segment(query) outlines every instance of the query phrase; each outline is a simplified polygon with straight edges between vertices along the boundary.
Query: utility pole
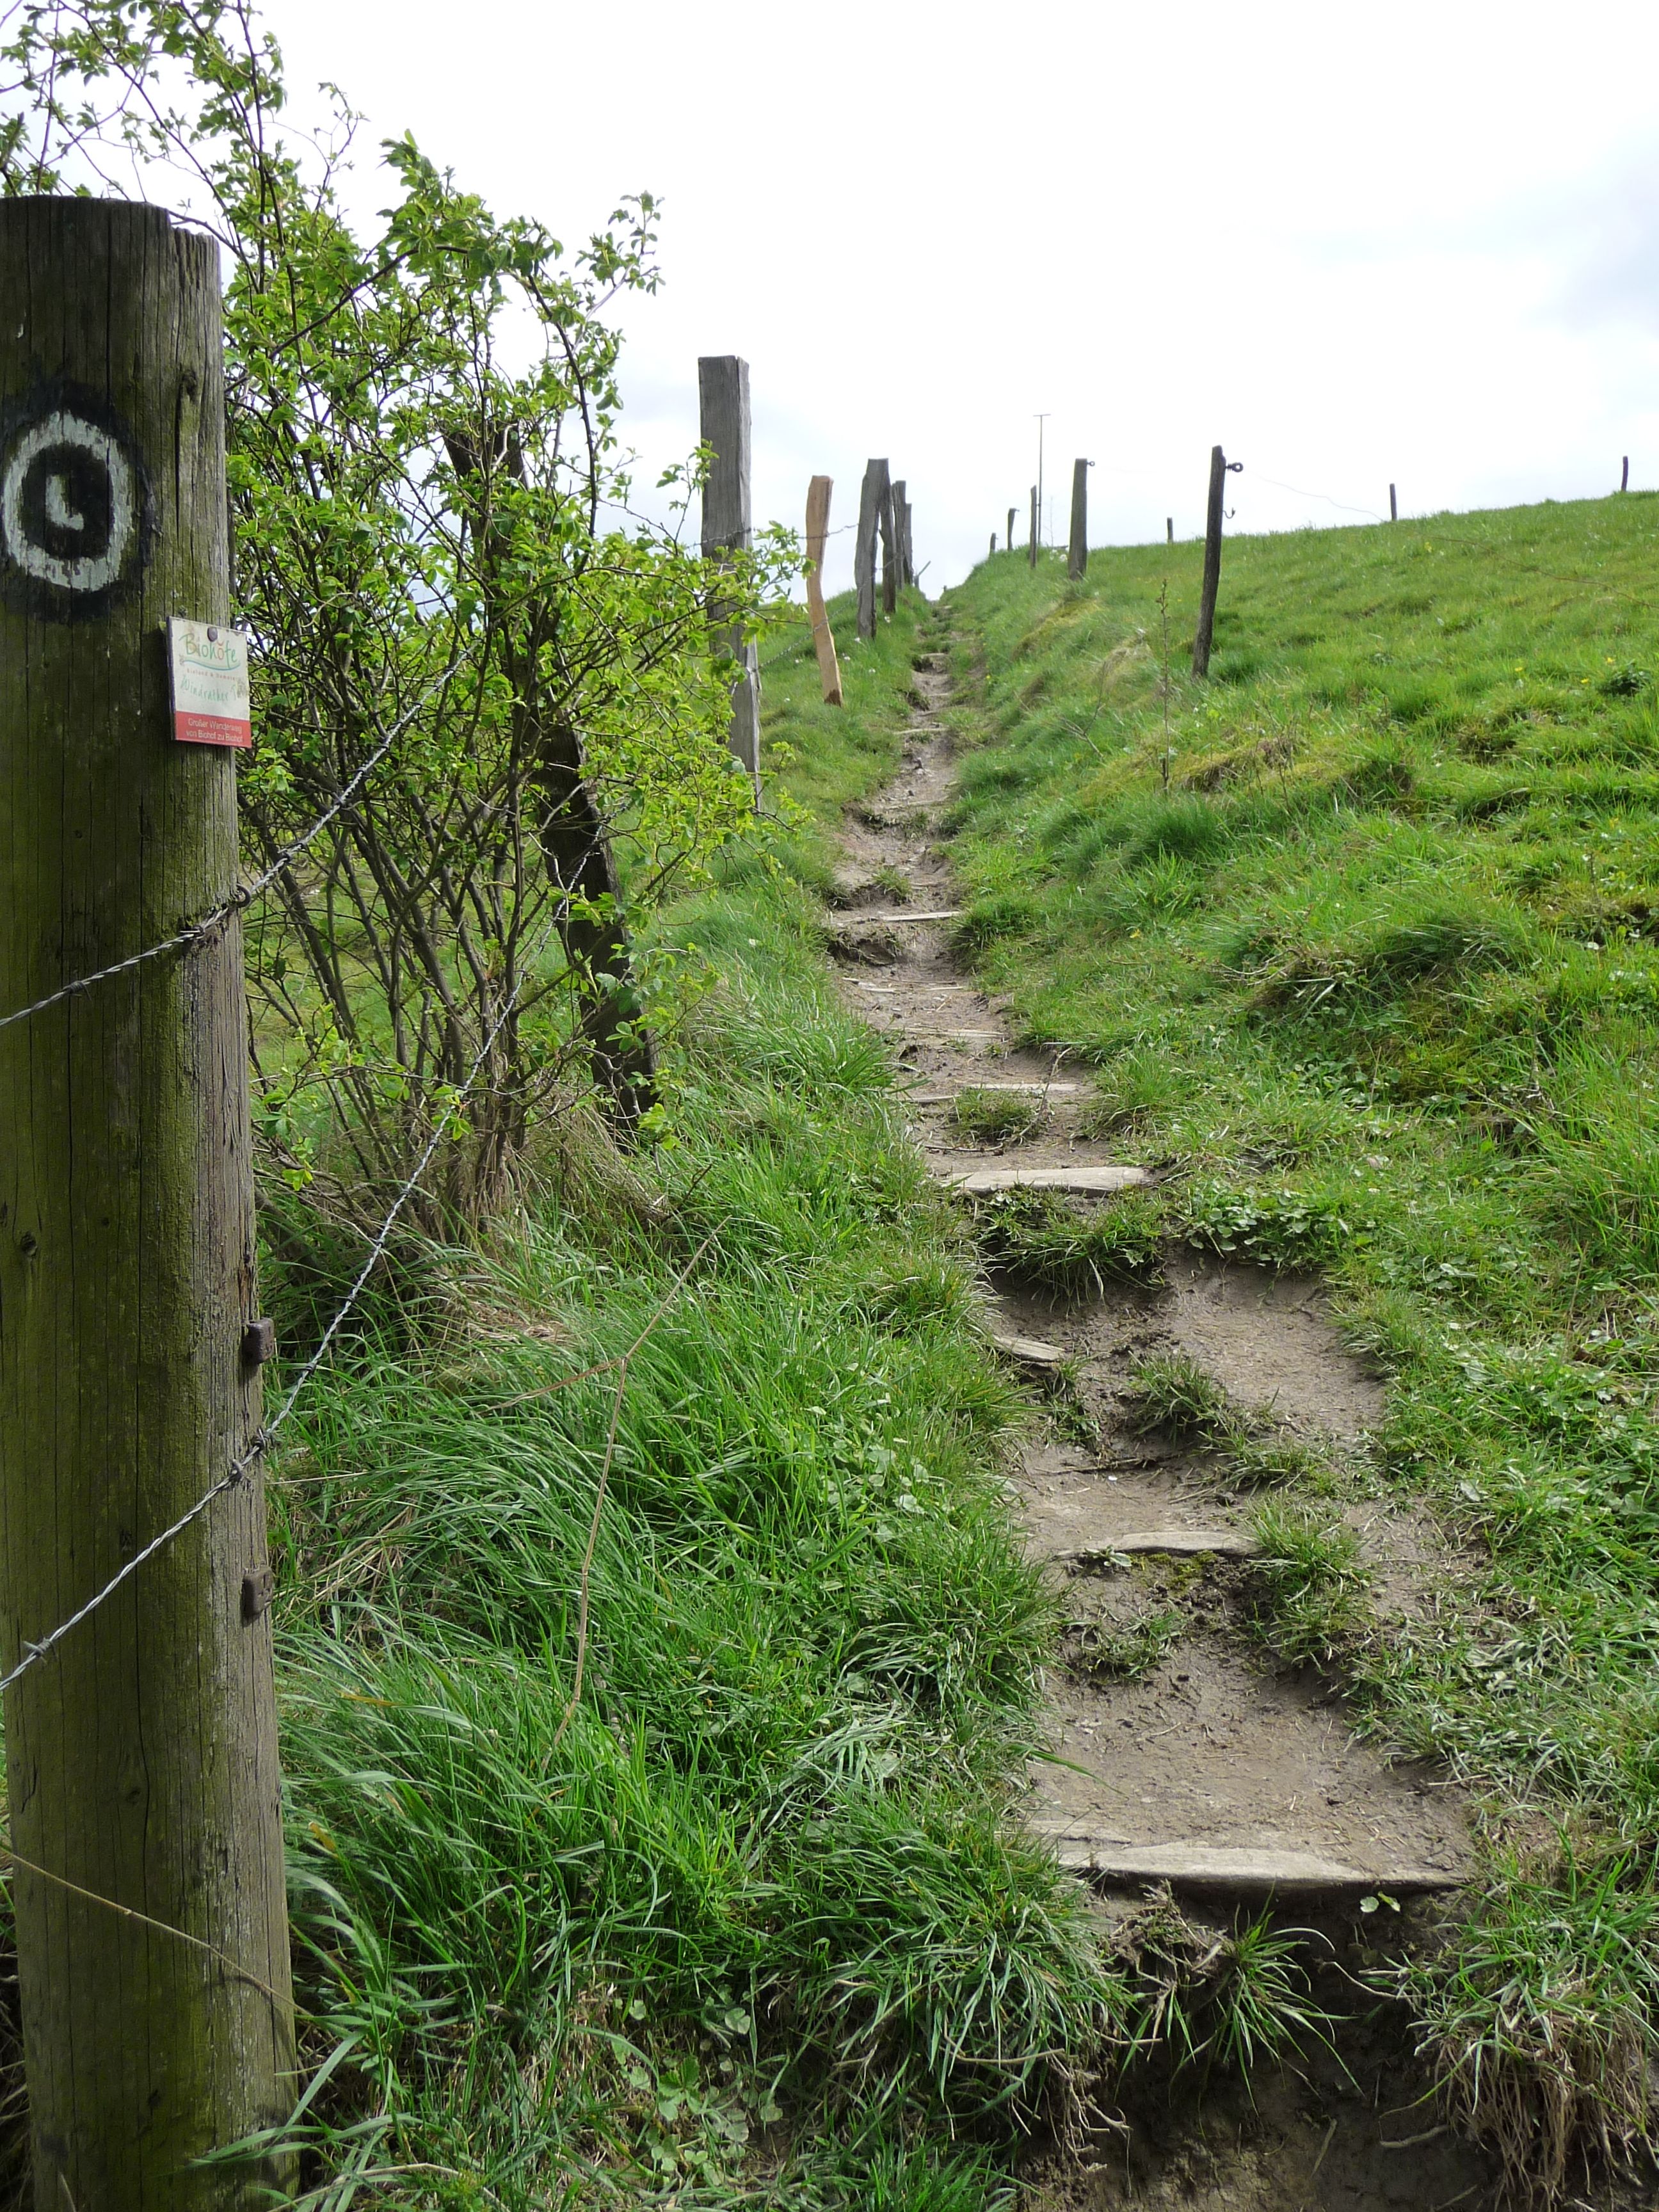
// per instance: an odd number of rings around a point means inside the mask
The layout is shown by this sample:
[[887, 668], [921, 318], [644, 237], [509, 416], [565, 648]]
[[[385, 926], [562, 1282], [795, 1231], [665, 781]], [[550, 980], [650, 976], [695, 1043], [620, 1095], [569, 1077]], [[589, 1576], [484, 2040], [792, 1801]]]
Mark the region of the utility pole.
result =
[[[703, 491], [702, 544], [704, 557], [717, 563], [729, 562], [732, 553], [749, 550], [751, 544], [750, 479], [751, 423], [748, 363], [738, 356], [699, 358], [700, 436], [713, 455]], [[744, 641], [736, 624], [725, 632], [719, 655], [733, 665], [728, 742], [730, 749], [749, 774], [759, 797], [760, 750], [758, 653], [755, 644]]]
[[[186, 1522], [27, 1669], [5, 1695], [5, 1747], [25, 2057], [38, 2212], [228, 2212], [289, 2194], [296, 2177], [271, 2156], [240, 2169], [198, 2161], [287, 2118], [298, 2091], [281, 1825], [263, 1466], [256, 1447], [270, 1328], [257, 1319], [241, 921], [234, 911], [198, 936], [0, 1030], [0, 1658], [9, 1671], [180, 1521]], [[170, 708], [168, 619], [231, 644], [218, 249], [207, 237], [139, 203], [36, 196], [0, 206], [0, 842], [9, 872], [0, 908], [0, 1013], [8, 1014], [164, 941], [222, 908], [239, 888], [235, 755], [247, 728]]]
[[1036, 416], [1039, 427], [1038, 475], [1036, 489], [1037, 510], [1040, 520], [1041, 514], [1044, 477], [1043, 465], [1044, 426], [1050, 415], [1047, 413], [1040, 413]]
[[1080, 580], [1086, 570], [1088, 556], [1087, 538], [1087, 471], [1091, 464], [1085, 458], [1074, 460], [1068, 553], [1068, 576], [1071, 580]]
[[1212, 448], [1206, 515], [1206, 546], [1200, 607], [1192, 655], [1192, 672], [1195, 678], [1205, 678], [1208, 674], [1221, 562], [1224, 480], [1229, 470], [1237, 471], [1243, 464], [1227, 462], [1221, 445]]

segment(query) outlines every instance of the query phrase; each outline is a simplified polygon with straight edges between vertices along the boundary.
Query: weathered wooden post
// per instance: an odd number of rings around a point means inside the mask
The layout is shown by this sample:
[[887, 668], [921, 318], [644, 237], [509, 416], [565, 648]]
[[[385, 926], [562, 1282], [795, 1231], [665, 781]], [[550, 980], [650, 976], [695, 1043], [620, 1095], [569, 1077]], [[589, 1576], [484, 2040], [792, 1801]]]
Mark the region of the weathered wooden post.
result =
[[[702, 548], [704, 556], [718, 562], [750, 547], [750, 413], [748, 363], [738, 356], [699, 357], [700, 435], [714, 455], [703, 491]], [[760, 744], [758, 650], [733, 627], [726, 633], [721, 651], [736, 666], [731, 687], [732, 714], [728, 735], [730, 749], [752, 777], [758, 797]]]
[[1628, 492], [1629, 466], [1629, 456], [1625, 455], [1622, 463], [1620, 492]]
[[1017, 508], [1011, 507], [1007, 511], [1006, 518], [1006, 546], [1011, 553], [1014, 549], [1014, 538]]
[[1087, 539], [1087, 469], [1091, 465], [1085, 458], [1074, 460], [1068, 553], [1068, 576], [1071, 580], [1080, 580], [1086, 571], [1088, 556]]
[[898, 584], [901, 590], [914, 586], [915, 576], [911, 536], [911, 505], [907, 497], [907, 486], [904, 480], [896, 480], [892, 485], [893, 513]]
[[1398, 521], [1396, 487], [1395, 483], [1390, 482], [1389, 489], [1390, 521]]
[[1174, 541], [1173, 521], [1173, 517], [1166, 517], [1166, 543], [1173, 544]]
[[860, 639], [874, 639], [876, 618], [875, 587], [877, 542], [884, 499], [889, 497], [889, 465], [885, 458], [868, 460], [860, 490], [860, 513], [855, 538], [854, 564], [857, 594], [857, 634]]
[[878, 510], [882, 564], [882, 604], [884, 615], [890, 617], [896, 611], [899, 576], [894, 486], [884, 476]]
[[[263, 1471], [255, 1450], [268, 1333], [257, 1322], [241, 928], [234, 912], [198, 937], [0, 1030], [0, 1648], [9, 1670], [238, 1467], [246, 1469], [13, 1684], [4, 1713], [21, 2006], [38, 2212], [224, 2212], [285, 2195], [293, 2178], [270, 2159], [240, 2172], [192, 2161], [286, 2117], [297, 2093], [277, 1765]], [[217, 248], [154, 206], [89, 198], [23, 198], [0, 210], [0, 837], [9, 872], [0, 908], [0, 1016], [140, 952], [220, 908], [239, 885], [235, 753], [246, 726], [214, 724], [169, 704], [169, 618], [186, 618], [206, 658], [231, 647]]]
[[1192, 656], [1193, 676], [1204, 678], [1208, 673], [1220, 569], [1224, 481], [1227, 467], [1223, 447], [1218, 444], [1212, 450], [1206, 512], [1206, 534], [1200, 606]]
[[994, 558], [997, 550], [998, 541], [997, 534], [994, 532], [990, 533], [989, 548], [989, 556]]
[[842, 688], [834, 638], [827, 616], [822, 586], [822, 569], [830, 511], [832, 478], [817, 474], [810, 481], [806, 511], [807, 602], [825, 704], [843, 705]]
[[1028, 563], [1034, 570], [1037, 563], [1039, 529], [1039, 490], [1037, 485], [1032, 485], [1030, 491], [1030, 527], [1028, 544]]

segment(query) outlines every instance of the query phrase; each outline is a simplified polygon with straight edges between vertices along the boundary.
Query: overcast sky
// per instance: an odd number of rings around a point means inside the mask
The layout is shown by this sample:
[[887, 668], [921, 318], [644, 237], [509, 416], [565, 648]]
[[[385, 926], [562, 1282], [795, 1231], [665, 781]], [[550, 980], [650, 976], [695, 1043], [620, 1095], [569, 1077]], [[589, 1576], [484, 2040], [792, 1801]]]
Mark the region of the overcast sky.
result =
[[[1073, 458], [1090, 457], [1092, 544], [1198, 532], [1212, 444], [1245, 463], [1229, 486], [1236, 529], [1291, 527], [1384, 515], [1393, 479], [1405, 514], [1608, 491], [1628, 452], [1633, 486], [1659, 484], [1659, 16], [1654, 5], [1468, 0], [1137, 6], [1036, 0], [992, 8], [646, 0], [582, 8], [535, 0], [267, 0], [301, 114], [319, 79], [337, 82], [379, 135], [405, 131], [503, 213], [532, 213], [571, 243], [632, 191], [663, 198], [663, 291], [627, 308], [624, 430], [650, 477], [696, 441], [696, 356], [738, 352], [751, 364], [757, 516], [801, 524], [808, 477], [835, 477], [834, 526], [851, 520], [866, 458], [882, 453], [908, 483], [927, 590], [959, 579], [1030, 491], [1046, 410], [1046, 490], [1062, 539]], [[832, 590], [850, 581], [850, 538], [838, 537], [826, 564]]]

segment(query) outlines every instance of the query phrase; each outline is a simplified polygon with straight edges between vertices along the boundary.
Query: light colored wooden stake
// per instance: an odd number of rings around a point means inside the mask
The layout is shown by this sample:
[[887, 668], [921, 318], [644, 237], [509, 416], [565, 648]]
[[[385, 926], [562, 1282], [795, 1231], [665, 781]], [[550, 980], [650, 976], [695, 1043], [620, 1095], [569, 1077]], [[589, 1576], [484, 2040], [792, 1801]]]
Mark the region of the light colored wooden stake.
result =
[[[268, 2155], [241, 2169], [195, 2162], [288, 2117], [297, 2096], [269, 1603], [259, 1361], [241, 924], [240, 919], [0, 1031], [0, 1657], [9, 1669], [246, 1460], [247, 1470], [23, 1674], [5, 1697], [5, 1749], [34, 2196], [39, 2212], [223, 2212], [289, 2197], [295, 2174]], [[164, 627], [171, 616], [228, 623], [229, 582], [218, 250], [208, 237], [140, 203], [38, 196], [0, 204], [0, 1013], [143, 951], [219, 907], [239, 885], [235, 752], [173, 736]]]
[[827, 615], [822, 587], [822, 569], [830, 511], [832, 478], [817, 474], [810, 481], [806, 512], [807, 568], [806, 595], [824, 702], [839, 707], [843, 704], [842, 681], [834, 639]]
[[[751, 425], [748, 363], [737, 356], [699, 358], [700, 425], [702, 442], [712, 450], [713, 458], [703, 494], [702, 549], [705, 557], [720, 563], [751, 545], [750, 481]], [[728, 742], [732, 751], [752, 777], [758, 797], [760, 757], [758, 649], [733, 626], [725, 635], [720, 656], [734, 664]]]

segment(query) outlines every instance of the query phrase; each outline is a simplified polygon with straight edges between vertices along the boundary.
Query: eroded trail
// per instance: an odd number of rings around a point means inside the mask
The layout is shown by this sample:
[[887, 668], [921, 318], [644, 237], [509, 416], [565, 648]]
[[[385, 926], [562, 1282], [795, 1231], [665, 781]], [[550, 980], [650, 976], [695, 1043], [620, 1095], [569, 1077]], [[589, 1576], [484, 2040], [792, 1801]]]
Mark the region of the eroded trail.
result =
[[[1339, 1979], [1365, 1956], [1358, 1932], [1400, 1925], [1468, 1871], [1469, 1835], [1462, 1803], [1431, 1771], [1394, 1765], [1354, 1734], [1340, 1700], [1312, 1670], [1277, 1665], [1250, 1635], [1254, 1505], [1228, 1455], [1149, 1424], [1133, 1371], [1148, 1357], [1179, 1355], [1216, 1386], [1261, 1446], [1335, 1463], [1360, 1454], [1382, 1408], [1382, 1386], [1341, 1345], [1316, 1281], [1188, 1256], [1166, 1263], [1164, 1283], [1062, 1297], [1024, 1291], [993, 1271], [996, 1335], [1006, 1356], [1057, 1380], [1048, 1437], [1029, 1449], [1020, 1477], [1030, 1544], [1063, 1597], [1068, 1632], [1046, 1690], [1052, 1755], [1031, 1770], [1025, 1818], [1089, 1887], [1102, 1915], [1131, 1931], [1170, 1897], [1189, 1928], [1224, 1929], [1266, 1905], [1320, 1929]], [[836, 939], [847, 994], [910, 1072], [915, 1133], [933, 1172], [982, 1209], [1005, 1193], [1047, 1188], [1086, 1214], [1150, 1180], [1091, 1133], [1087, 1073], [1014, 1045], [1002, 1011], [963, 974], [949, 949], [958, 895], [934, 825], [953, 786], [943, 653], [919, 658], [906, 764], [885, 793], [847, 824]], [[1493, 2204], [1492, 2174], [1416, 2100], [1424, 2090], [1390, 2013], [1295, 2062], [1204, 2093], [1192, 2069], [1142, 2101], [1127, 2125], [1033, 2176], [1031, 2205], [1295, 2209]], [[1431, 1607], [1430, 1546], [1405, 1517], [1374, 1499], [1343, 1508], [1384, 1610]], [[1349, 1986], [1346, 2010], [1370, 2010]], [[999, 1117], [1026, 1127], [989, 1134]]]

